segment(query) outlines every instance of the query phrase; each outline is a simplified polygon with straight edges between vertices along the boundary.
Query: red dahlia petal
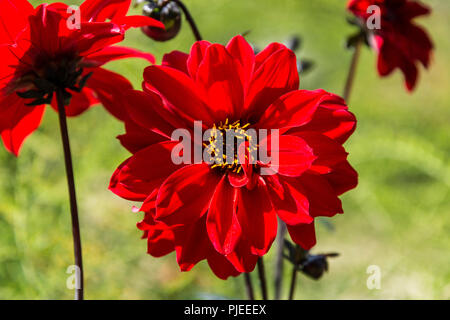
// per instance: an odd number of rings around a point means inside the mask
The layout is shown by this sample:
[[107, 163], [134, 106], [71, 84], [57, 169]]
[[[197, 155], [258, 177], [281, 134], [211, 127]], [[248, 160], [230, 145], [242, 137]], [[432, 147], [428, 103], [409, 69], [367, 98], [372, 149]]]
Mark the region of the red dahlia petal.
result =
[[206, 124], [212, 126], [214, 122], [214, 118], [205, 103], [195, 83], [184, 73], [173, 68], [161, 66], [150, 66], [145, 69], [144, 74], [144, 80], [154, 88], [170, 103], [173, 108], [175, 113], [190, 124], [197, 120], [202, 120]]
[[294, 53], [288, 49], [282, 49], [269, 56], [255, 72], [252, 78], [246, 99], [245, 107], [246, 113], [250, 117], [259, 117], [267, 107], [271, 105], [276, 99], [289, 92], [298, 89], [299, 83], [299, 78], [297, 68], [297, 61]]
[[210, 239], [215, 249], [221, 254], [226, 255], [232, 252], [241, 235], [241, 227], [237, 218], [236, 212], [237, 198], [237, 189], [230, 185], [226, 176], [223, 176], [216, 188], [210, 204], [207, 216], [207, 231]]
[[302, 138], [294, 136], [282, 135], [279, 138], [279, 143], [276, 149], [272, 150], [272, 146], [270, 136], [267, 143], [267, 147], [269, 151], [269, 154], [272, 158], [271, 163], [267, 166], [279, 174], [287, 176], [298, 176], [310, 168], [315, 159], [317, 158], [314, 154], [312, 149]]
[[216, 252], [212, 251], [211, 252], [208, 256], [207, 260], [209, 265], [211, 269], [217, 277], [223, 280], [225, 280], [230, 276], [238, 276], [240, 273], [224, 256]]
[[0, 97], [0, 131], [4, 146], [10, 152], [17, 156], [18, 156], [24, 141], [29, 135], [39, 127], [45, 110], [45, 106], [39, 106], [31, 107], [24, 105], [25, 101], [14, 94], [6, 97]]
[[239, 118], [238, 115], [241, 111], [243, 105], [244, 93], [241, 81], [241, 75], [238, 69], [237, 61], [229, 54], [225, 47], [219, 44], [213, 44], [207, 48], [206, 53], [201, 64], [198, 69], [197, 74], [197, 83], [202, 89], [205, 95], [206, 99], [208, 105], [214, 113], [216, 122], [222, 121], [228, 117], [232, 121]]
[[309, 251], [316, 243], [316, 237], [315, 232], [314, 221], [309, 224], [301, 224], [293, 226], [288, 226], [288, 231], [293, 241], [304, 249]]
[[165, 66], [171, 67], [180, 71], [181, 71], [187, 75], [189, 75], [189, 73], [187, 67], [187, 60], [189, 56], [189, 55], [183, 52], [177, 51], [176, 50], [164, 55], [162, 61], [162, 65]]
[[245, 188], [239, 188], [238, 203], [238, 210], [237, 214], [240, 225], [242, 229], [242, 238], [246, 238], [250, 245], [252, 253], [259, 256], [262, 256], [267, 253], [277, 234], [277, 220], [276, 213], [272, 205], [268, 191], [266, 186], [261, 177], [258, 184], [252, 191]]
[[202, 40], [203, 41], [198, 41], [194, 43], [192, 47], [190, 52], [189, 57], [187, 60], [187, 67], [191, 78], [195, 80], [197, 75], [197, 71], [203, 59], [207, 49], [211, 44], [210, 42]]
[[207, 210], [213, 196], [215, 187], [219, 181], [220, 177], [212, 173], [208, 165], [204, 164], [194, 164], [185, 167], [176, 171], [167, 178], [162, 185], [159, 190], [156, 203], [156, 219], [160, 220], [169, 225], [184, 225], [192, 223], [199, 219]]
[[126, 199], [134, 201], [144, 201], [155, 189], [159, 187], [168, 176], [180, 168], [182, 166], [173, 164], [171, 157], [171, 150], [178, 143], [174, 142], [164, 142], [152, 145], [138, 152], [121, 164], [112, 177], [109, 188], [112, 192]]
[[239, 35], [232, 38], [226, 47], [231, 56], [239, 61], [241, 67], [243, 71], [242, 74], [242, 82], [244, 90], [246, 93], [249, 86], [253, 71], [255, 63], [255, 57], [253, 48], [250, 45], [242, 36]]

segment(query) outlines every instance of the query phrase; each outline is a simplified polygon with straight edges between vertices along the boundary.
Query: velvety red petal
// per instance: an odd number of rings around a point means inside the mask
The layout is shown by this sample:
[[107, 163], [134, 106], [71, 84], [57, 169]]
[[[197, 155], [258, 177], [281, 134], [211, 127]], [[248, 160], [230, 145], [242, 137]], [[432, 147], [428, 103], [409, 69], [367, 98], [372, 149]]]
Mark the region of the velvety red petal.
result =
[[146, 60], [151, 63], [155, 63], [155, 59], [153, 55], [148, 53], [143, 52], [138, 50], [126, 47], [118, 46], [109, 46], [97, 52], [91, 54], [82, 62], [91, 66], [100, 66], [110, 61], [122, 59], [127, 58], [141, 58]]
[[167, 139], [162, 136], [161, 135], [140, 126], [134, 122], [130, 120], [125, 122], [126, 133], [117, 137], [121, 143], [126, 149], [132, 153], [135, 153], [142, 149], [154, 144], [167, 140]]
[[180, 228], [174, 230], [175, 238], [175, 246], [177, 257], [177, 261], [180, 267], [181, 271], [187, 271], [191, 270], [193, 266], [201, 260], [206, 259], [212, 248], [206, 232], [206, 225], [205, 216], [188, 226]]
[[219, 44], [213, 44], [208, 47], [202, 62], [197, 71], [197, 83], [202, 89], [206, 98], [206, 102], [213, 111], [217, 121], [222, 121], [227, 118], [234, 120], [239, 118], [238, 115], [241, 111], [243, 106], [244, 93], [241, 81], [241, 76], [236, 61], [228, 52], [225, 47]]
[[311, 121], [303, 126], [289, 130], [287, 134], [295, 134], [295, 132], [311, 131], [315, 132], [319, 132], [333, 139], [342, 145], [347, 140], [354, 131], [356, 127], [356, 118], [348, 109], [343, 99], [335, 95], [330, 94], [327, 98], [322, 101], [316, 111]]
[[249, 86], [252, 75], [254, 69], [255, 61], [255, 57], [253, 48], [250, 45], [241, 34], [237, 36], [233, 37], [227, 45], [226, 48], [233, 58], [237, 59], [241, 66], [242, 70], [242, 82], [245, 93]]
[[237, 217], [242, 230], [242, 238], [246, 238], [251, 248], [251, 252], [256, 255], [262, 256], [268, 252], [277, 234], [277, 218], [276, 213], [273, 207], [264, 181], [260, 178], [258, 185], [251, 190], [244, 188], [239, 188]]
[[210, 204], [207, 216], [207, 231], [210, 239], [215, 249], [221, 254], [226, 255], [232, 252], [241, 235], [241, 228], [236, 214], [237, 196], [237, 189], [233, 187], [228, 183], [228, 180], [225, 175], [220, 181], [216, 188]]
[[148, 147], [137, 152], [123, 163], [119, 167], [114, 173], [111, 179], [109, 189], [114, 193], [123, 198], [134, 201], [143, 201], [157, 188], [163, 183], [165, 179], [182, 166], [173, 164], [171, 157], [171, 151], [177, 142], [162, 142]]
[[207, 210], [213, 196], [215, 188], [220, 179], [217, 175], [212, 173], [208, 165], [204, 164], [195, 164], [186, 166], [176, 171], [165, 180], [159, 190], [156, 203], [156, 219], [160, 220], [169, 225], [184, 225], [192, 223], [200, 218]]
[[259, 121], [257, 126], [263, 128], [288, 128], [302, 126], [309, 122], [312, 118], [321, 101], [323, 101], [324, 96], [331, 95], [323, 90], [317, 90], [313, 91], [305, 90], [296, 90], [282, 96], [266, 109]]
[[228, 277], [232, 276], [234, 277], [239, 275], [240, 273], [223, 255], [216, 253], [218, 252], [210, 251], [212, 252], [208, 254], [207, 262], [211, 269], [217, 277], [225, 281]]
[[346, 160], [348, 154], [342, 146], [342, 145], [330, 138], [322, 134], [314, 132], [308, 131], [310, 132], [299, 132], [294, 135], [301, 137], [312, 149], [314, 154], [317, 158], [312, 165], [311, 170], [316, 171], [320, 173], [329, 173], [332, 169], [333, 165]]
[[188, 75], [187, 62], [189, 55], [183, 52], [175, 50], [167, 54], [164, 54], [162, 62], [162, 65], [165, 66], [171, 67], [185, 73], [187, 75]]
[[128, 114], [132, 121], [149, 130], [160, 134], [169, 139], [176, 128], [163, 118], [157, 111], [164, 108], [163, 103], [160, 96], [152, 92], [145, 92], [134, 90], [129, 90], [123, 94], [121, 98], [124, 106], [128, 112]]
[[337, 195], [340, 195], [347, 191], [352, 189], [356, 187], [358, 183], [358, 173], [353, 168], [346, 160], [340, 163], [333, 166], [332, 171], [324, 176], [328, 181], [335, 191]]
[[276, 42], [270, 44], [263, 50], [256, 55], [255, 60], [255, 64], [254, 69], [255, 71], [259, 69], [264, 63], [267, 59], [275, 53], [281, 50], [285, 50], [288, 48], [284, 45]]
[[294, 136], [282, 135], [279, 138], [279, 143], [274, 150], [272, 147], [272, 143], [270, 137], [269, 138], [267, 144], [271, 161], [268, 165], [268, 168], [281, 175], [292, 176], [298, 176], [310, 168], [315, 159], [317, 158], [314, 154], [312, 149], [302, 138]]
[[313, 217], [310, 216], [309, 211], [309, 202], [299, 180], [295, 178], [290, 178], [286, 177], [280, 178], [276, 176], [271, 176], [266, 179], [267, 181], [268, 189], [272, 203], [279, 217], [288, 225], [296, 225], [302, 223], [309, 223], [313, 221]]
[[118, 103], [116, 96], [120, 93], [133, 89], [131, 83], [124, 77], [118, 74], [102, 68], [92, 69], [93, 74], [86, 83], [86, 87], [92, 89], [95, 93], [98, 99], [103, 105], [107, 111], [108, 111], [119, 120], [126, 120], [128, 116], [125, 108], [122, 104]]
[[316, 243], [316, 237], [315, 232], [314, 221], [309, 224], [301, 224], [293, 226], [287, 226], [290, 235], [292, 240], [301, 247], [306, 250], [310, 250]]
[[191, 78], [195, 80], [196, 79], [197, 71], [203, 59], [206, 52], [206, 50], [211, 44], [210, 42], [202, 40], [203, 41], [198, 41], [194, 43], [190, 51], [189, 57], [187, 60], [187, 67]]
[[242, 273], [245, 272], [249, 273], [253, 271], [260, 256], [252, 254], [250, 245], [245, 239], [241, 239], [235, 247], [234, 251], [227, 255], [226, 256], [227, 260], [233, 265], [236, 270]]
[[206, 105], [196, 85], [187, 75], [182, 72], [172, 68], [163, 66], [150, 66], [145, 69], [144, 74], [145, 81], [158, 91], [171, 105], [174, 109], [173, 111], [183, 118], [186, 122], [191, 123], [197, 120], [203, 120], [204, 123], [212, 126], [214, 119], [212, 113]]
[[342, 205], [340, 200], [338, 197], [336, 191], [332, 187], [326, 178], [321, 175], [308, 172], [297, 178], [300, 185], [303, 191], [302, 193], [308, 198], [309, 204], [309, 212], [312, 217], [323, 216], [331, 217], [338, 213], [343, 213]]
[[246, 99], [245, 108], [246, 112], [249, 117], [259, 117], [264, 111], [268, 107], [277, 99], [288, 92], [298, 89], [299, 83], [299, 78], [297, 68], [297, 61], [294, 53], [288, 49], [282, 49], [269, 56], [255, 73], [252, 78]]

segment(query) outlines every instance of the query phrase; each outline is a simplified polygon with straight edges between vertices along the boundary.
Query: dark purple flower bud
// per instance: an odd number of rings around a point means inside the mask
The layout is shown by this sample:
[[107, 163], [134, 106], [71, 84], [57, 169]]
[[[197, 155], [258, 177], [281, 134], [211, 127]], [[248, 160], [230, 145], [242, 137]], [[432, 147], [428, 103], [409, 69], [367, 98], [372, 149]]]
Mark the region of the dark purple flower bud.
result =
[[181, 27], [181, 11], [178, 5], [174, 1], [160, 0], [147, 0], [147, 2], [143, 8], [143, 14], [147, 16], [162, 22], [165, 26], [165, 30], [149, 26], [142, 27], [142, 31], [151, 38], [156, 41], [166, 41], [171, 39], [175, 37], [178, 33]]

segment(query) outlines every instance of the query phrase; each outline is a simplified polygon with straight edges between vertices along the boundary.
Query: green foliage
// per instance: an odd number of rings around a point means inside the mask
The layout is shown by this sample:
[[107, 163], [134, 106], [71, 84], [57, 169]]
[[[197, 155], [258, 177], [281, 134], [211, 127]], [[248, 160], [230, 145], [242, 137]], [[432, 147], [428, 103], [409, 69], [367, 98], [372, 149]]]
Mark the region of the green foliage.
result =
[[[360, 186], [343, 197], [345, 214], [325, 221], [333, 223], [333, 232], [323, 224], [318, 224], [318, 244], [312, 253], [339, 252], [341, 257], [330, 260], [330, 270], [318, 282], [300, 275], [296, 299], [335, 299], [450, 298], [450, 275], [448, 266], [450, 197], [449, 134], [450, 105], [449, 88], [450, 50], [448, 39], [450, 4], [447, 0], [429, 0], [434, 15], [419, 20], [429, 29], [437, 48], [431, 70], [422, 73], [418, 89], [412, 94], [405, 93], [402, 76], [398, 72], [386, 80], [376, 75], [374, 53], [364, 48], [349, 109], [358, 117], [358, 129], [346, 145], [352, 163], [360, 174]], [[243, 278], [231, 279], [226, 282], [215, 278], [203, 262], [188, 273], [179, 273], [173, 254], [158, 260], [145, 254], [147, 245], [134, 225], [142, 216], [132, 212], [130, 203], [115, 196], [106, 189], [113, 170], [129, 155], [114, 137], [123, 132], [123, 127], [100, 107], [96, 107], [69, 122], [80, 211], [86, 282], [86, 299], [186, 299], [219, 296], [244, 299]], [[41, 126], [26, 142], [21, 155], [17, 160], [0, 147], [0, 298], [23, 299], [71, 299], [74, 293], [66, 288], [67, 267], [73, 263], [72, 243], [67, 189], [56, 113], [49, 108]], [[260, 48], [274, 41], [284, 42], [293, 34], [301, 34], [303, 39], [301, 55], [313, 59], [316, 65], [313, 71], [301, 79], [301, 87], [307, 89], [323, 88], [341, 94], [351, 54], [344, 49], [346, 36], [355, 31], [346, 23], [345, 1], [325, 0], [306, 1], [292, 0], [268, 0], [227, 1], [185, 0], [204, 37], [213, 42], [226, 43], [233, 35], [251, 30], [247, 38]], [[124, 44], [154, 53], [160, 62], [163, 53], [175, 50], [188, 51], [193, 41], [193, 37], [184, 20], [184, 25], [178, 37], [165, 43], [156, 43], [145, 37], [137, 30], [130, 31]], [[139, 89], [144, 62], [135, 59], [110, 63], [107, 67], [127, 76]], [[368, 290], [366, 286], [366, 268], [372, 264], [380, 266], [382, 274], [381, 290]], [[266, 259], [266, 268], [272, 280], [274, 253], [273, 249]], [[291, 273], [287, 266], [285, 271], [286, 281]]]

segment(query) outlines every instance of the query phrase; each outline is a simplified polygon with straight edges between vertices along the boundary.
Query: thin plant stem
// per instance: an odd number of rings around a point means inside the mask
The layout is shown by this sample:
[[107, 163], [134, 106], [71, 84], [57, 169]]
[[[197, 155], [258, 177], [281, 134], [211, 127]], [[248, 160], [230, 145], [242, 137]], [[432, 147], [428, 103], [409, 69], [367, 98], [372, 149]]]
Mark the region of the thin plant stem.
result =
[[64, 153], [65, 166], [69, 192], [73, 240], [75, 264], [78, 268], [76, 270], [76, 279], [75, 300], [84, 300], [84, 280], [82, 258], [82, 252], [80, 231], [75, 187], [73, 169], [68, 131], [67, 126], [65, 107], [64, 102], [63, 92], [61, 89], [56, 92], [57, 96], [58, 111], [61, 135]]
[[285, 236], [287, 229], [285, 223], [279, 220], [277, 245], [277, 252], [275, 264], [275, 275], [274, 280], [275, 300], [280, 300], [281, 298], [282, 286], [282, 282], [284, 266], [284, 259], [283, 255]]
[[356, 72], [357, 66], [359, 60], [361, 49], [363, 43], [363, 39], [361, 37], [355, 44], [352, 58], [344, 90], [343, 97], [347, 102], [349, 101], [351, 92], [353, 87], [354, 80]]
[[248, 300], [255, 300], [253, 287], [251, 277], [249, 273], [244, 273], [244, 277], [246, 289]]
[[171, 2], [175, 2], [182, 10], [188, 22], [196, 40], [196, 41], [200, 41], [203, 40], [203, 39], [193, 18], [189, 11], [182, 1], [178, 0], [167, 0], [165, 4], [164, 5], [169, 3]]
[[260, 257], [258, 260], [257, 264], [258, 272], [260, 283], [261, 291], [263, 300], [268, 300], [267, 287], [267, 283], [265, 274], [265, 270], [264, 266], [263, 257]]
[[299, 246], [297, 245], [296, 244], [295, 260], [293, 264], [292, 274], [291, 279], [289, 294], [289, 300], [293, 300], [295, 292], [297, 279], [298, 269], [299, 264], [300, 256], [301, 251]]

